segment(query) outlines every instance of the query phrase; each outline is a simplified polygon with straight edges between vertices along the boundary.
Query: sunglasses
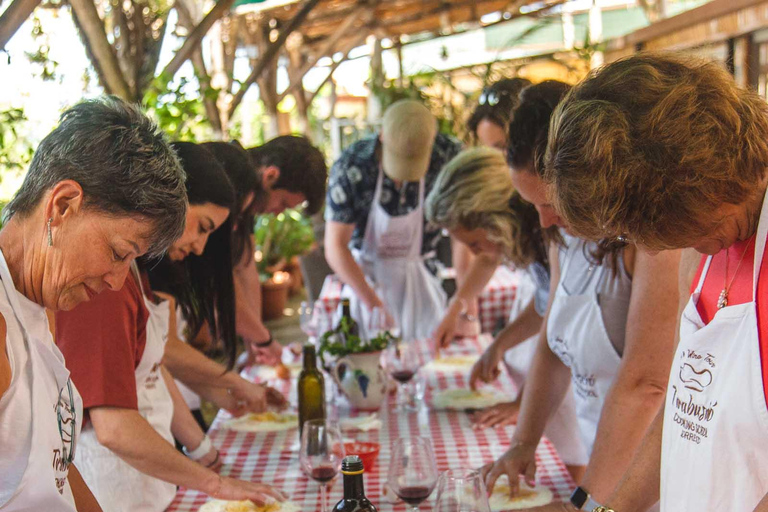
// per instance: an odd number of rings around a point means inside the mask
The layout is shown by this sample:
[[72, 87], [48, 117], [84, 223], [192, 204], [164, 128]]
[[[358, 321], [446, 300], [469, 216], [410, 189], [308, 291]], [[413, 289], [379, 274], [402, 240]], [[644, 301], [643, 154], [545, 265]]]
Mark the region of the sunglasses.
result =
[[484, 105], [495, 106], [500, 102], [502, 97], [511, 97], [511, 92], [503, 90], [502, 91], [490, 90], [486, 90], [484, 89], [481, 94], [479, 98], [479, 105]]

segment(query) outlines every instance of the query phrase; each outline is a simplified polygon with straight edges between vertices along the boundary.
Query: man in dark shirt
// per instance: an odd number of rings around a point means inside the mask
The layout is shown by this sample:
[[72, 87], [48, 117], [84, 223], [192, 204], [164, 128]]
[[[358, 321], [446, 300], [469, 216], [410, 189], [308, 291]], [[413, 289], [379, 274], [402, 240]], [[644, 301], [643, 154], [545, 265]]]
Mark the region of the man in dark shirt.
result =
[[[406, 233], [417, 233], [421, 239], [392, 242], [393, 237], [386, 235], [375, 241], [365, 236], [371, 214], [378, 212], [376, 226], [403, 219], [423, 206], [422, 185], [424, 197], [428, 194], [441, 168], [460, 151], [460, 143], [436, 133], [436, 121], [425, 107], [416, 102], [407, 100], [395, 104], [386, 111], [381, 134], [355, 143], [348, 147], [331, 169], [326, 200], [326, 214], [325, 255], [330, 265], [369, 312], [376, 308], [384, 308], [402, 323], [402, 316], [397, 310], [410, 308], [412, 299], [399, 292], [391, 294], [387, 288], [401, 288], [400, 283], [389, 283], [389, 277], [398, 272], [399, 264], [386, 271], [387, 279], [377, 276], [370, 270], [372, 259], [393, 261], [398, 259], [385, 256], [391, 248], [383, 247], [387, 244], [402, 245], [394, 252], [407, 250], [401, 243], [419, 244], [418, 253], [424, 258], [418, 265], [434, 274], [435, 266], [434, 248], [441, 230], [428, 224], [422, 213], [414, 229], [405, 229]], [[422, 275], [417, 286], [424, 287], [429, 278]], [[381, 183], [378, 202], [374, 200], [379, 179]], [[369, 255], [367, 265], [361, 262], [366, 251]], [[423, 318], [424, 325], [433, 322], [433, 318]], [[389, 295], [388, 299], [379, 295]]]

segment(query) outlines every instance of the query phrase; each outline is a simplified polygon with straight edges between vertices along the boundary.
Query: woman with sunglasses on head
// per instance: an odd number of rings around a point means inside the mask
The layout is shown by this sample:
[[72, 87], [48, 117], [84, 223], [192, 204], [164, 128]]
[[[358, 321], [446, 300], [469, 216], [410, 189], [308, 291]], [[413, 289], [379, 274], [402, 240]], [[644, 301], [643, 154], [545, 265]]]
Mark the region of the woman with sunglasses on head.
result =
[[[427, 216], [430, 221], [449, 231], [454, 238], [468, 244], [476, 254], [487, 254], [523, 270], [547, 266], [547, 246], [561, 242], [557, 230], [550, 229], [542, 233], [535, 208], [521, 200], [514, 190], [508, 165], [502, 153], [489, 148], [475, 148], [463, 152], [443, 168], [427, 200]], [[530, 301], [509, 326], [502, 331], [483, 357], [487, 360], [489, 352], [497, 356], [487, 375], [480, 375], [476, 366], [473, 370], [470, 385], [474, 388], [479, 380], [490, 382], [498, 376], [498, 365], [503, 355], [510, 375], [518, 390], [517, 400], [478, 412], [473, 418], [477, 427], [481, 428], [515, 423], [520, 399], [536, 343], [533, 333], [539, 331], [542, 321], [534, 301], [534, 292], [525, 295]], [[586, 451], [574, 427], [576, 419], [573, 397], [569, 394], [547, 426], [546, 435], [551, 440], [572, 476], [577, 479], [582, 475], [587, 458]], [[543, 309], [547, 304], [547, 290], [543, 298]]]
[[[208, 427], [200, 411], [201, 397], [237, 416], [250, 412], [261, 413], [268, 407], [284, 408], [288, 401], [275, 389], [247, 381], [232, 369], [236, 355], [237, 343], [235, 320], [235, 298], [233, 282], [233, 236], [241, 236], [235, 226], [237, 221], [230, 217], [220, 228], [211, 233], [201, 255], [194, 250], [188, 254], [176, 249], [170, 252], [158, 263], [150, 265], [147, 272], [152, 291], [169, 295], [175, 300], [176, 308], [164, 354], [163, 364], [176, 380], [180, 391], [195, 418], [205, 431]], [[243, 149], [227, 143], [205, 143], [200, 145], [212, 154], [225, 170], [235, 190], [251, 190], [256, 180]], [[224, 347], [231, 363], [226, 367], [210, 359], [188, 343], [200, 338], [209, 340], [210, 348]], [[242, 212], [250, 206], [249, 199], [252, 195], [235, 192], [236, 200], [232, 212]], [[183, 149], [191, 144], [181, 142], [174, 145]]]
[[[513, 493], [518, 492], [520, 475], [532, 484], [536, 469], [535, 452], [545, 428], [565, 396], [573, 389], [577, 420], [573, 428], [578, 430], [590, 460], [569, 502], [550, 504], [538, 512], [590, 509], [607, 497], [639, 448], [641, 441], [662, 403], [673, 351], [679, 252], [664, 253], [653, 257], [613, 240], [590, 242], [571, 235], [567, 222], [560, 217], [548, 201], [546, 184], [541, 176], [551, 116], [557, 102], [546, 101], [543, 92], [530, 88], [513, 114], [513, 123], [524, 125], [535, 141], [527, 159], [510, 143], [511, 180], [520, 196], [536, 208], [542, 228], [559, 227], [564, 239], [562, 247], [550, 246], [549, 261], [551, 278], [549, 304], [523, 392], [517, 424], [509, 450], [496, 461], [481, 468], [490, 491], [501, 475], [507, 475]], [[544, 83], [537, 87], [545, 90], [553, 85]]]
[[[500, 262], [486, 254], [480, 252], [473, 256], [473, 251], [465, 245], [453, 238], [452, 243], [453, 266], [457, 269], [457, 280], [458, 290], [432, 335], [437, 348], [445, 347], [459, 334], [473, 335], [478, 333], [479, 325], [477, 318], [477, 295], [490, 280]], [[531, 83], [527, 80], [522, 78], [501, 79], [483, 89], [478, 100], [478, 104], [468, 121], [471, 142], [476, 145], [494, 148], [505, 152], [507, 145], [507, 129], [513, 109], [517, 104], [520, 91]], [[480, 290], [475, 293], [469, 291], [470, 288]]]
[[80, 451], [79, 435], [82, 422], [82, 401], [60, 351], [53, 343], [46, 311], [69, 310], [122, 287], [134, 259], [145, 254], [160, 255], [182, 231], [186, 204], [184, 174], [177, 159], [157, 127], [136, 108], [114, 97], [85, 101], [63, 112], [59, 126], [40, 142], [21, 187], [5, 210], [6, 221], [0, 234], [0, 472], [0, 511], [96, 512], [101, 510], [72, 460]]
[[622, 237], [642, 250], [659, 251], [687, 248], [680, 272], [679, 340], [669, 374], [665, 405], [653, 425], [634, 463], [612, 495], [603, 499], [604, 511], [642, 512], [658, 500], [662, 512], [767, 511], [768, 505], [768, 459], [762, 454], [768, 438], [768, 308], [768, 258], [764, 257], [768, 230], [768, 106], [755, 92], [740, 88], [720, 63], [675, 54], [645, 53], [619, 60], [598, 70], [572, 91], [555, 113], [547, 157], [546, 175], [555, 205], [576, 232], [587, 238]]
[[[83, 431], [76, 459], [84, 478], [106, 510], [117, 512], [161, 512], [171, 503], [179, 486], [200, 490], [214, 497], [225, 499], [250, 499], [261, 504], [271, 499], [282, 499], [283, 495], [268, 486], [220, 476], [214, 471], [222, 465], [218, 453], [195, 421], [162, 361], [175, 310], [172, 302], [156, 295], [150, 288], [146, 270], [153, 262], [147, 261], [135, 268], [122, 290], [106, 292], [84, 306], [56, 316], [56, 338], [61, 350], [69, 356], [73, 379], [84, 391], [84, 402], [89, 422]], [[179, 262], [192, 253], [202, 256], [208, 237], [225, 223], [234, 204], [234, 192], [223, 170], [207, 151], [191, 143], [173, 143], [187, 175], [186, 186], [189, 201], [183, 234], [169, 247], [168, 258]], [[196, 296], [190, 303], [199, 305], [212, 332], [219, 335], [231, 328], [232, 319], [223, 309], [232, 299], [225, 288], [207, 290], [208, 296]], [[187, 456], [181, 454], [172, 446], [174, 436], [185, 447]], [[190, 286], [186, 290], [193, 294], [201, 289]]]

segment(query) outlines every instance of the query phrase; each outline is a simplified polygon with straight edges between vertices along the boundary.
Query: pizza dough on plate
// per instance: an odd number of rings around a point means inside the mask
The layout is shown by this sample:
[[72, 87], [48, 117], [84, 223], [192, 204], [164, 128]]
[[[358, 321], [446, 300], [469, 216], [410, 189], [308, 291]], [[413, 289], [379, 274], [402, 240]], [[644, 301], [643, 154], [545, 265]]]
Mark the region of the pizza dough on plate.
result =
[[258, 414], [250, 413], [240, 417], [229, 420], [224, 423], [223, 428], [241, 431], [254, 432], [270, 432], [290, 430], [298, 427], [298, 415], [290, 413], [267, 412]]
[[501, 476], [496, 483], [492, 494], [489, 499], [490, 508], [494, 512], [532, 508], [548, 504], [552, 501], [553, 497], [552, 491], [545, 487], [540, 485], [533, 487], [528, 486], [524, 481], [520, 480], [520, 486], [518, 495], [514, 498], [510, 498], [509, 493], [509, 482], [507, 476]]
[[435, 393], [432, 402], [433, 407], [437, 408], [456, 409], [462, 410], [467, 409], [483, 409], [509, 400], [510, 399], [498, 391], [490, 390], [480, 390], [474, 391], [470, 389], [452, 389]]
[[446, 372], [453, 371], [469, 371], [477, 360], [479, 359], [479, 355], [445, 355], [429, 362], [426, 366], [427, 369], [434, 371]]
[[257, 506], [251, 500], [241, 501], [212, 500], [203, 505], [198, 512], [300, 512], [298, 505], [292, 502], [288, 501], [282, 503], [278, 502], [271, 503], [264, 506]]

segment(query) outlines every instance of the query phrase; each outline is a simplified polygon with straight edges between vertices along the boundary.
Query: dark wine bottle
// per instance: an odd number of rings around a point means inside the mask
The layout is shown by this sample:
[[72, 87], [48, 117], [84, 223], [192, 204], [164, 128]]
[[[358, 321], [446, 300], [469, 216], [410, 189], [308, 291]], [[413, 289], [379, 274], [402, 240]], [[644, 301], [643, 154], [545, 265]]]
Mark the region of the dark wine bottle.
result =
[[325, 419], [326, 415], [324, 388], [324, 379], [317, 367], [315, 346], [308, 344], [303, 347], [303, 368], [299, 376], [298, 385], [298, 398], [299, 420], [300, 436], [305, 421], [316, 419]]
[[364, 469], [363, 464], [359, 456], [355, 455], [344, 457], [341, 470], [343, 475], [344, 489], [344, 495], [343, 499], [339, 501], [333, 509], [334, 512], [377, 512], [375, 506], [365, 497], [363, 477]]
[[341, 335], [346, 346], [346, 336], [360, 336], [360, 331], [359, 326], [356, 321], [351, 316], [350, 298], [342, 298], [342, 315], [336, 329], [337, 333]]

